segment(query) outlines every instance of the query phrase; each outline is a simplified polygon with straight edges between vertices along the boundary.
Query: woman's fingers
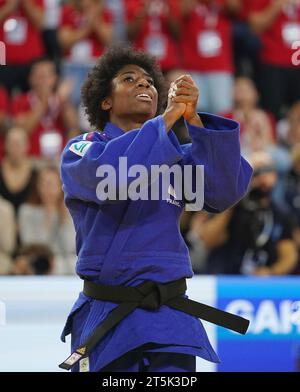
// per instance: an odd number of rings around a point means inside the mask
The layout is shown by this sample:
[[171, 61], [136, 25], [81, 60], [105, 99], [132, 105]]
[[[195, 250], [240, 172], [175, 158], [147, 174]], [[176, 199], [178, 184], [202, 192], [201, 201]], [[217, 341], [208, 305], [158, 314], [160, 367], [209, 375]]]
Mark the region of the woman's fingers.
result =
[[198, 101], [199, 91], [193, 80], [190, 75], [182, 75], [173, 82], [171, 83], [169, 91], [168, 98], [172, 100], [172, 102], [177, 103], [194, 103]]
[[194, 86], [187, 83], [180, 85], [173, 83], [172, 83], [170, 88], [169, 91], [169, 97], [173, 97], [177, 95], [197, 95], [198, 93], [198, 89]]
[[175, 91], [176, 95], [176, 96], [181, 95], [196, 95], [198, 94], [197, 90], [198, 89], [181, 87], [179, 88]]
[[173, 100], [171, 101], [178, 103], [190, 103], [196, 100], [197, 99], [197, 95], [177, 95], [171, 99]]
[[192, 83], [193, 83], [193, 80], [191, 76], [187, 74], [183, 74], [185, 75], [182, 75], [177, 78], [176, 78], [174, 82], [177, 83], [182, 80], [185, 81]]
[[190, 75], [184, 75], [176, 79], [173, 83], [175, 84], [179, 87], [183, 86], [186, 87], [192, 87], [197, 88], [197, 86], [193, 79], [192, 79]]
[[171, 84], [171, 88], [175, 89], [177, 93], [177, 94], [181, 92], [179, 91], [186, 91], [180, 89], [189, 89], [187, 90], [198, 92], [198, 89], [192, 78], [191, 78], [187, 76], [181, 76], [183, 77], [178, 78], [173, 82]]
[[180, 80], [177, 82], [173, 82], [179, 87], [195, 87], [195, 84], [190, 82], [191, 81], [183, 80], [184, 79]]
[[197, 87], [190, 83], [185, 81], [181, 81], [177, 83], [174, 83], [174, 86], [176, 86], [177, 90], [184, 88], [185, 89], [193, 90], [197, 90]]

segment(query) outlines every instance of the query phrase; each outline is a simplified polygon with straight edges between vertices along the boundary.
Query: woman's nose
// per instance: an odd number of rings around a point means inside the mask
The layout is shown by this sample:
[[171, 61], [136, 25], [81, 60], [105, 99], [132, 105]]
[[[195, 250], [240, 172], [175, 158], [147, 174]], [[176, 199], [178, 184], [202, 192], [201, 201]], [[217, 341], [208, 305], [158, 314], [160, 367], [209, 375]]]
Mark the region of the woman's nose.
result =
[[148, 82], [147, 79], [142, 78], [138, 80], [138, 84], [139, 88], [141, 86], [147, 87], [151, 87], [150, 86], [149, 80]]

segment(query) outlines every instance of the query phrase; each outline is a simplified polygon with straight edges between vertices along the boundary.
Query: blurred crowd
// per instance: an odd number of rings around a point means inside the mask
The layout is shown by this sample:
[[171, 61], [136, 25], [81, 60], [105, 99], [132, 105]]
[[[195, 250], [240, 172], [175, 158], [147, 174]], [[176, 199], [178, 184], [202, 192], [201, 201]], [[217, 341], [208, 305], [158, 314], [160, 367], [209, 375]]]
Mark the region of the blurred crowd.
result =
[[[300, 274], [300, 0], [0, 0], [0, 39], [6, 46], [6, 66], [0, 66], [0, 274], [73, 274], [76, 257], [75, 234], [70, 217], [64, 205], [59, 173], [59, 156], [68, 138], [92, 130], [80, 102], [80, 88], [88, 72], [108, 45], [117, 42], [131, 44], [156, 56], [169, 85], [181, 73], [190, 73], [200, 89], [199, 111], [205, 111], [235, 119], [241, 123], [241, 150], [255, 168], [249, 193], [245, 199], [224, 213], [214, 215], [205, 212], [183, 213], [181, 229], [190, 250], [195, 273], [206, 274], [282, 275]], [[182, 122], [177, 122], [175, 130], [182, 144], [188, 142], [189, 137]]]

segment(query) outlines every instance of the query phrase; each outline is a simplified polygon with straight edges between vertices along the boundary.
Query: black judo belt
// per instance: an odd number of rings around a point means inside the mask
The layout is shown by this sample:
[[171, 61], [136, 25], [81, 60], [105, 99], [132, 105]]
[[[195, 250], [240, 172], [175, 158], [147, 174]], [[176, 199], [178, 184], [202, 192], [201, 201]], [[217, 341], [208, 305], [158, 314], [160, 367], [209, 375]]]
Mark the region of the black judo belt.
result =
[[241, 317], [183, 297], [187, 289], [185, 277], [181, 279], [164, 284], [157, 283], [152, 281], [146, 281], [136, 286], [132, 287], [104, 285], [85, 280], [83, 290], [84, 294], [94, 299], [99, 300], [119, 303], [119, 306], [112, 310], [107, 317], [93, 332], [80, 347], [77, 348], [59, 367], [63, 369], [69, 370], [83, 358], [88, 356], [97, 343], [114, 327], [123, 319], [137, 308], [142, 308], [148, 310], [155, 310], [159, 309], [161, 305], [166, 305], [172, 308], [234, 331], [245, 335], [250, 321]]

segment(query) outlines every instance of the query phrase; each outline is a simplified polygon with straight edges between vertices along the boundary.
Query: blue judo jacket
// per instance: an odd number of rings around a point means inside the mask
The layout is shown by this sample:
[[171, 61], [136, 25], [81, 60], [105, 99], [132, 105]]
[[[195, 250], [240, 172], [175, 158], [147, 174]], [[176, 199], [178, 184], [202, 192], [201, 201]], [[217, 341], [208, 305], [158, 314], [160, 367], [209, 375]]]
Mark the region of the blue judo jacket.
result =
[[[140, 128], [125, 133], [112, 123], [107, 123], [103, 132], [93, 132], [78, 136], [67, 144], [62, 155], [61, 174], [66, 204], [71, 214], [76, 230], [77, 258], [76, 273], [81, 276], [88, 276], [102, 284], [123, 285], [136, 285], [147, 279], [163, 283], [182, 278], [191, 278], [193, 273], [187, 247], [180, 233], [179, 220], [185, 201], [171, 203], [166, 200], [131, 200], [103, 201], [98, 198], [96, 190], [100, 179], [96, 175], [98, 167], [107, 164], [118, 167], [120, 157], [126, 157], [128, 167], [137, 164], [144, 165], [149, 172], [152, 165], [204, 165], [204, 209], [213, 212], [221, 212], [238, 202], [246, 193], [253, 170], [240, 153], [239, 124], [235, 121], [204, 113], [200, 113], [204, 128], [186, 124], [192, 143], [181, 146], [172, 130], [168, 134], [162, 115], [148, 121]], [[128, 351], [150, 342], [158, 345], [149, 351], [170, 351], [196, 355], [214, 362], [220, 361], [209, 342], [201, 321], [195, 317], [162, 305], [158, 310], [152, 311], [138, 308], [118, 324], [97, 346], [90, 355], [90, 371], [97, 371]], [[81, 293], [67, 320], [62, 336], [63, 342], [67, 334], [72, 333], [72, 349], [77, 348], [118, 304], [94, 300]], [[121, 187], [130, 183], [119, 177], [116, 186]]]

